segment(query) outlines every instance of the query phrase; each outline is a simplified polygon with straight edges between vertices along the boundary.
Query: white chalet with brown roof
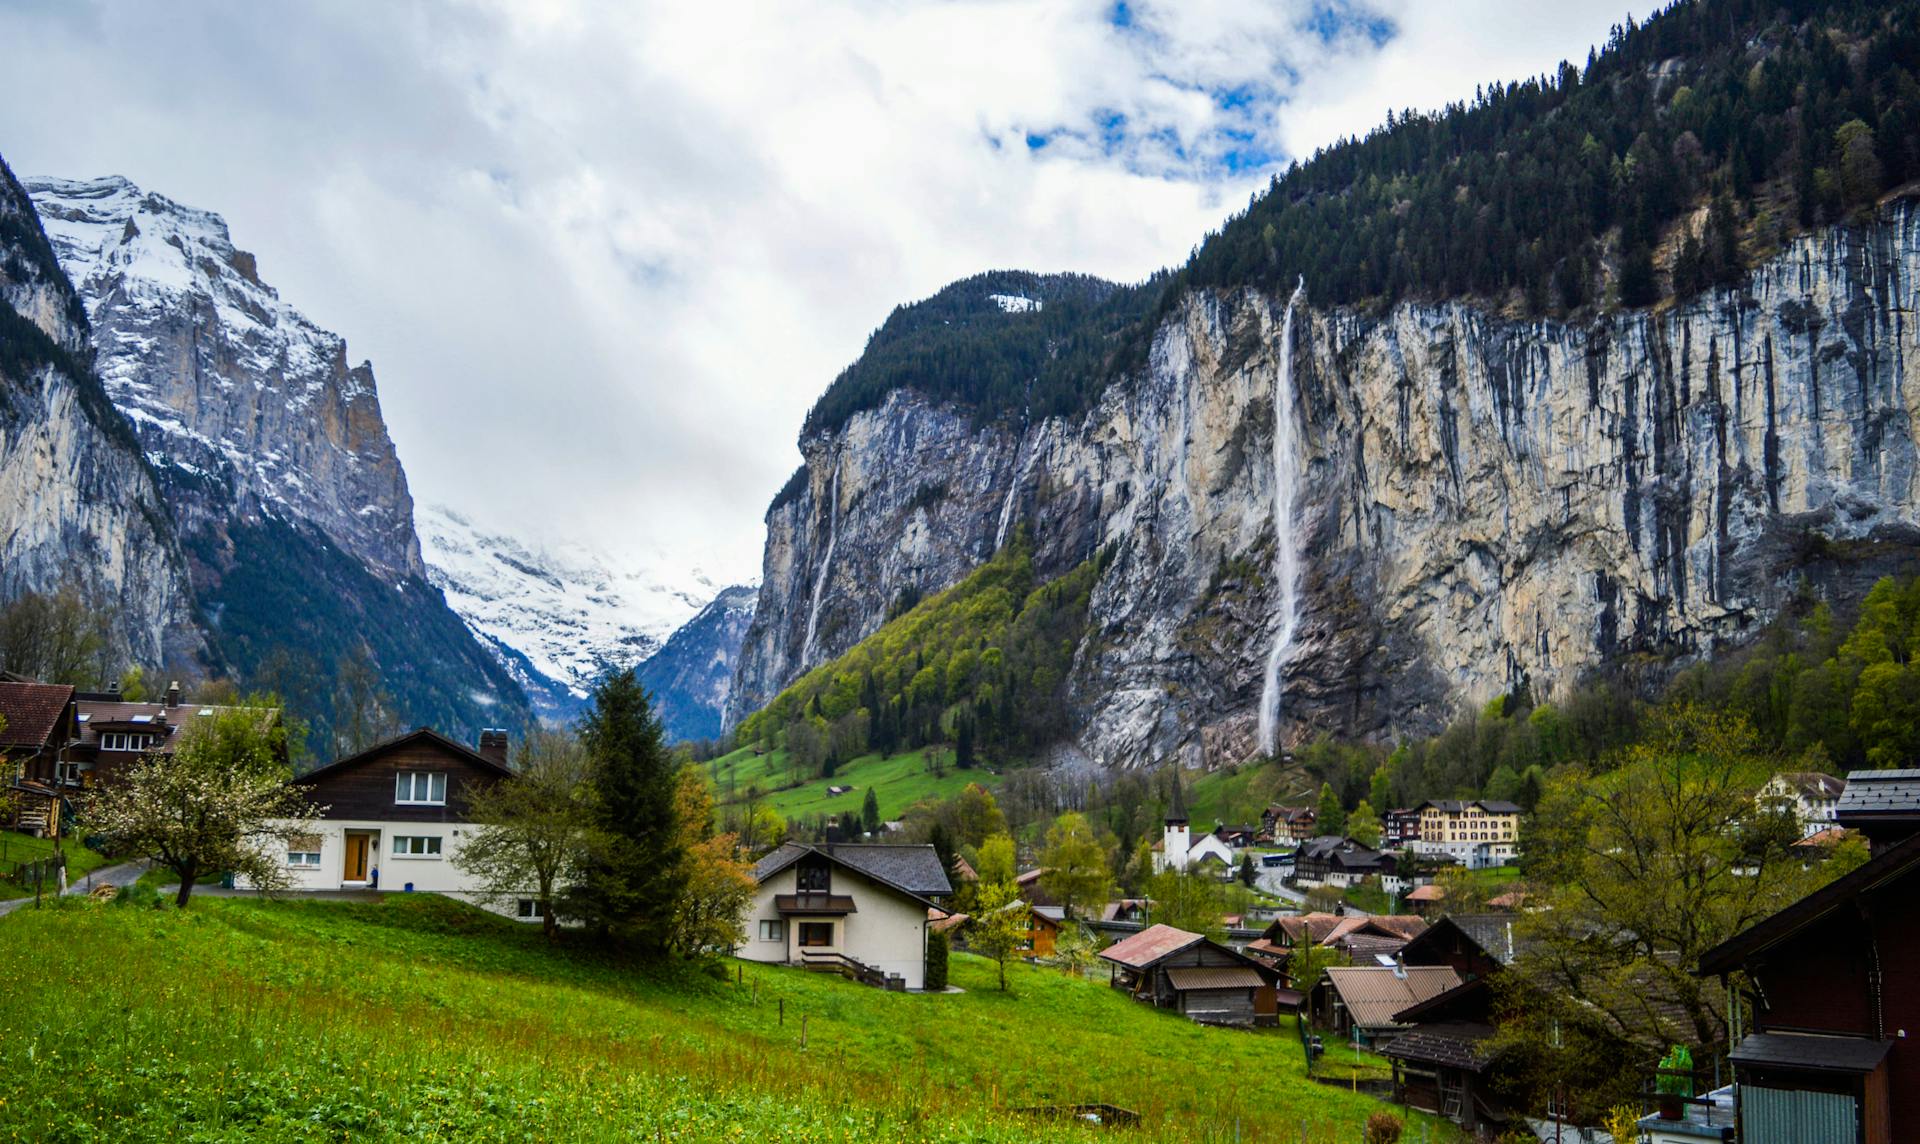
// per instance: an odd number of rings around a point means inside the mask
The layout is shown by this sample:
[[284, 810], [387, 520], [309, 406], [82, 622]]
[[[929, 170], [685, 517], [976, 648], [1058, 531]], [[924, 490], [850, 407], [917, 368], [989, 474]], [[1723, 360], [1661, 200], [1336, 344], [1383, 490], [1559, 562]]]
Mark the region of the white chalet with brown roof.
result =
[[755, 868], [756, 892], [745, 919], [745, 942], [734, 952], [742, 959], [831, 970], [892, 989], [921, 990], [926, 982], [926, 937], [933, 920], [943, 912], [937, 900], [953, 891], [936, 851], [930, 845], [824, 844], [786, 843], [761, 859]]

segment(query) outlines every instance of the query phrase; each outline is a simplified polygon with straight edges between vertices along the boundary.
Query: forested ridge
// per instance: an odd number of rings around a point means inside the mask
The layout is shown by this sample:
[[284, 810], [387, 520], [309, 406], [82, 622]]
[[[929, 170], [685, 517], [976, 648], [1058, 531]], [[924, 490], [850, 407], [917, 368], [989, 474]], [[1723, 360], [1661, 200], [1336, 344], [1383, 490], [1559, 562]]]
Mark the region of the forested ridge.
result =
[[[1342, 140], [1283, 172], [1176, 271], [1127, 288], [1082, 279], [1001, 272], [963, 280], [925, 301], [898, 308], [809, 413], [806, 433], [829, 432], [901, 387], [974, 409], [984, 418], [1065, 415], [1088, 409], [1109, 382], [1143, 365], [1153, 331], [1189, 291], [1255, 287], [1284, 292], [1303, 279], [1314, 304], [1376, 309], [1405, 299], [1469, 298], [1510, 315], [1580, 320], [1612, 307], [1640, 307], [1739, 282], [1749, 269], [1803, 229], [1851, 222], [1883, 195], [1920, 177], [1920, 8], [1852, 0], [1688, 0], [1638, 24], [1629, 19], [1580, 66], [1565, 62], [1550, 75], [1490, 82], [1468, 100], [1433, 111], [1392, 112], [1366, 137]], [[987, 296], [997, 292], [1047, 296], [1040, 312], [1003, 313]]]

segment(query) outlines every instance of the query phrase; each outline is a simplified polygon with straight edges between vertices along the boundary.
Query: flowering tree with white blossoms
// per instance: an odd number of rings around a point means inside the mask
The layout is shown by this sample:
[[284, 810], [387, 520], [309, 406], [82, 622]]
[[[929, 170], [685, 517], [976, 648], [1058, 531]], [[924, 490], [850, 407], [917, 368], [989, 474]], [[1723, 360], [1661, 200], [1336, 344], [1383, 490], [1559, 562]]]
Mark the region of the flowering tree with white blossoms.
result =
[[268, 893], [290, 884], [284, 857], [287, 842], [315, 833], [319, 810], [290, 781], [293, 776], [284, 751], [286, 732], [270, 710], [243, 706], [196, 719], [172, 755], [150, 755], [92, 797], [83, 814], [88, 832], [107, 836], [116, 846], [151, 860], [179, 876], [178, 906], [186, 906], [197, 881], [232, 871]]

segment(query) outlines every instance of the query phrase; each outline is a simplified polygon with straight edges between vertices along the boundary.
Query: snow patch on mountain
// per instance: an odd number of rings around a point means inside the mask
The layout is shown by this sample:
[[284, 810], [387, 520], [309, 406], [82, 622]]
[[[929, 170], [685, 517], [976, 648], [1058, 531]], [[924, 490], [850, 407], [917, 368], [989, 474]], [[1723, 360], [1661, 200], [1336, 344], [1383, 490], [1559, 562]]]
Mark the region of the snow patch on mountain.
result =
[[1006, 313], [1017, 313], [1036, 312], [1043, 309], [1043, 301], [1025, 296], [995, 293], [988, 295], [989, 299], [997, 304]]
[[453, 508], [437, 505], [422, 507], [415, 516], [430, 581], [441, 589], [451, 607], [524, 685], [543, 717], [561, 720], [576, 712], [596, 679], [608, 669], [634, 665], [648, 658], [719, 593], [722, 586], [660, 553], [635, 561], [619, 561], [578, 542], [547, 544], [522, 540], [482, 526]]

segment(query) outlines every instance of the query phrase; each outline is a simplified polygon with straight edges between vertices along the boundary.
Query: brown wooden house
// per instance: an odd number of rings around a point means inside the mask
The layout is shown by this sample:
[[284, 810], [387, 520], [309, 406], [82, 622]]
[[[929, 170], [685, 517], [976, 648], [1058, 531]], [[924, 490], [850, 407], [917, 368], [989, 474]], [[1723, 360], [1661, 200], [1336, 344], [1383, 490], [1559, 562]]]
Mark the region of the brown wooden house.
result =
[[495, 903], [452, 860], [470, 826], [469, 807], [475, 792], [510, 778], [505, 731], [483, 731], [477, 749], [469, 748], [427, 728], [420, 728], [329, 764], [294, 780], [322, 810], [320, 831], [288, 846], [286, 859], [296, 890], [368, 889], [372, 890], [438, 892], [488, 905], [530, 920], [539, 916], [530, 898]]
[[[1890, 779], [1860, 814], [1871, 817], [1875, 854], [1868, 863], [1742, 932], [1703, 956], [1698, 972], [1742, 983], [1753, 1027], [1731, 1052], [1741, 1139], [1755, 1144], [1777, 1140], [1808, 1144], [1881, 1144], [1912, 1139], [1920, 1130], [1920, 911], [1920, 793], [1920, 772]], [[1911, 782], [1903, 833], [1895, 784]]]
[[72, 687], [26, 681], [0, 681], [0, 761], [11, 797], [10, 825], [36, 835], [57, 835], [60, 828], [59, 778], [63, 772], [63, 753], [73, 737]]
[[1109, 947], [1098, 955], [1111, 966], [1110, 984], [1140, 1001], [1175, 1010], [1200, 1023], [1245, 1026], [1277, 1022], [1273, 987], [1278, 974], [1262, 963], [1197, 934], [1158, 923]]

